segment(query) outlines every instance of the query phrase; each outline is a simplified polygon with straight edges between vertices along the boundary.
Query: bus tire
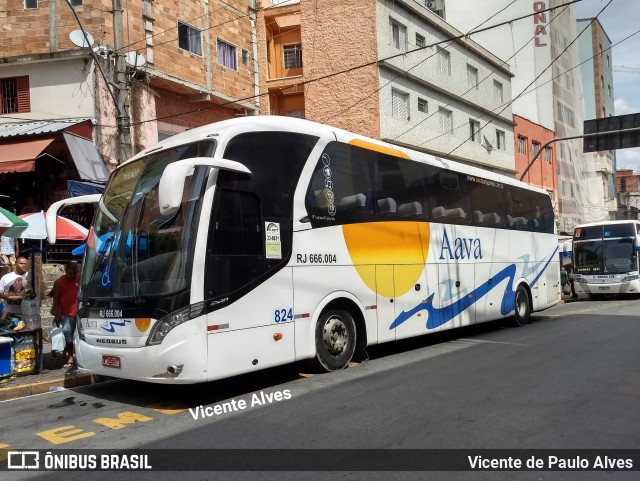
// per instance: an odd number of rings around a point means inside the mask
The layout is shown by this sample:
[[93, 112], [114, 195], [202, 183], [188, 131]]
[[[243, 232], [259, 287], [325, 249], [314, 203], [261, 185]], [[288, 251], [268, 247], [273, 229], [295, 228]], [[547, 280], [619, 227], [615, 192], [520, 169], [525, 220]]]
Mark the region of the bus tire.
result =
[[314, 366], [323, 371], [328, 372], [342, 369], [347, 367], [354, 354], [356, 345], [356, 329], [354, 320], [350, 313], [341, 309], [334, 309], [322, 314], [317, 323], [315, 334], [316, 356], [313, 360]]
[[529, 322], [531, 313], [531, 305], [528, 292], [524, 285], [521, 284], [517, 287], [515, 295], [515, 303], [514, 322], [517, 327], [521, 327], [526, 325]]

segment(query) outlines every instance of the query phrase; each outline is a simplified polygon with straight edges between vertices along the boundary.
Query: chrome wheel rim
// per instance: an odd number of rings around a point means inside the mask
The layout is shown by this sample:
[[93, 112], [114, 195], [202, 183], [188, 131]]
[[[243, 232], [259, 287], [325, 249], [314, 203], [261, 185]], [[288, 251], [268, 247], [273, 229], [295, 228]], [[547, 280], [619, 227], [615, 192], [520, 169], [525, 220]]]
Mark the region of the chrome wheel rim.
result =
[[323, 331], [323, 342], [328, 352], [335, 356], [342, 354], [346, 349], [348, 341], [348, 331], [347, 326], [341, 318], [333, 316], [324, 322]]

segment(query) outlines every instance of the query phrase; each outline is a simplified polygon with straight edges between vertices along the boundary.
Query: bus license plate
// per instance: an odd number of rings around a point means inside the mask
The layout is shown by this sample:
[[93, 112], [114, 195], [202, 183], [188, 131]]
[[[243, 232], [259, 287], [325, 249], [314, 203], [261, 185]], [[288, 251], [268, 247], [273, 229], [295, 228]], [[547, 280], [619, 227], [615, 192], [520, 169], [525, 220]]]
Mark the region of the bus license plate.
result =
[[103, 367], [114, 368], [121, 368], [121, 360], [119, 356], [107, 355], [103, 355], [102, 358], [102, 365]]
[[610, 287], [608, 286], [599, 286], [599, 290], [604, 291], [609, 291], [610, 289]]

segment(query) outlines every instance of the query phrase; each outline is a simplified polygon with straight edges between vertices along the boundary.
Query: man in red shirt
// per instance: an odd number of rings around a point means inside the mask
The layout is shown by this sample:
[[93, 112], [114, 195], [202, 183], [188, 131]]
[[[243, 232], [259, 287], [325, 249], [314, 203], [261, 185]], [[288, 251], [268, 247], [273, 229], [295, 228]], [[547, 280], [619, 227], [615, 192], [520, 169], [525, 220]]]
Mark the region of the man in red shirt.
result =
[[65, 269], [65, 274], [55, 281], [51, 294], [53, 301], [51, 312], [56, 323], [61, 323], [65, 337], [66, 346], [64, 351], [68, 357], [67, 361], [64, 367], [70, 367], [75, 364], [73, 342], [73, 338], [76, 326], [77, 304], [77, 299], [79, 284], [79, 276], [77, 263], [72, 261], [66, 264]]

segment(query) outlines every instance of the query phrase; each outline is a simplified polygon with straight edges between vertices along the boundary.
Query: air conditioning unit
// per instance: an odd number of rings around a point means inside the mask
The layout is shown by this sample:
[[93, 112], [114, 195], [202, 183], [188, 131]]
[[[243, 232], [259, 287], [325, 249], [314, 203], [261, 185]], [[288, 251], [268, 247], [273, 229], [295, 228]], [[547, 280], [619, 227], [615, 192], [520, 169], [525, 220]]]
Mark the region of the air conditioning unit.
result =
[[427, 8], [433, 11], [442, 11], [444, 8], [444, 0], [426, 0], [425, 3], [426, 8]]

